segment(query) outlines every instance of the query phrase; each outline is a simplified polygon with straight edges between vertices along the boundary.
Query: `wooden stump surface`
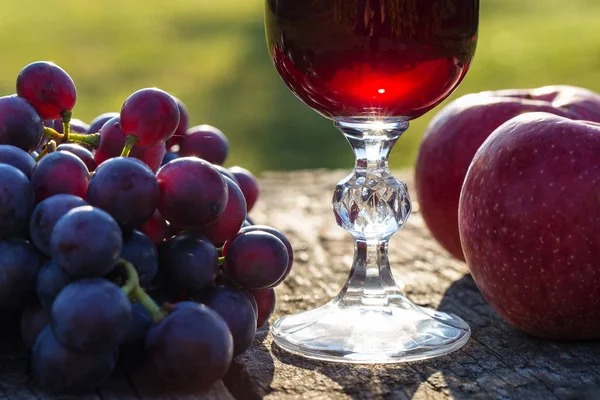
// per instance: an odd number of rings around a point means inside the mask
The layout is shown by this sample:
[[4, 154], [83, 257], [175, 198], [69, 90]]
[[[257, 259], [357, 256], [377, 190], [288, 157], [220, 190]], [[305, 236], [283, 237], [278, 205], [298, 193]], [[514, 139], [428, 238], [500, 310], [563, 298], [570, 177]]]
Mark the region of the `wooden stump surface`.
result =
[[[394, 236], [390, 244], [390, 258], [395, 278], [404, 284], [404, 293], [417, 304], [461, 315], [472, 327], [472, 337], [466, 346], [451, 355], [430, 360], [403, 364], [366, 366], [328, 363], [305, 359], [288, 353], [274, 345], [267, 327], [259, 331], [252, 347], [237, 359], [224, 380], [203, 393], [153, 396], [145, 393], [144, 385], [124, 379], [84, 398], [98, 400], [168, 399], [172, 400], [237, 399], [462, 399], [600, 399], [600, 342], [562, 343], [537, 340], [512, 328], [497, 316], [481, 296], [464, 263], [454, 260], [432, 239], [419, 213], [417, 203], [405, 228]], [[345, 174], [339, 171], [302, 171], [286, 173], [267, 173], [261, 177], [261, 197], [252, 215], [256, 222], [273, 226], [281, 230], [289, 237], [295, 250], [294, 270], [283, 285], [277, 288], [278, 304], [274, 318], [316, 307], [325, 303], [338, 293], [348, 275], [353, 256], [351, 237], [335, 224], [330, 202], [335, 185]], [[73, 398], [49, 396], [32, 384], [27, 376], [27, 353], [15, 331], [3, 327], [0, 345], [0, 400]], [[401, 171], [396, 175], [412, 188], [412, 171]]]

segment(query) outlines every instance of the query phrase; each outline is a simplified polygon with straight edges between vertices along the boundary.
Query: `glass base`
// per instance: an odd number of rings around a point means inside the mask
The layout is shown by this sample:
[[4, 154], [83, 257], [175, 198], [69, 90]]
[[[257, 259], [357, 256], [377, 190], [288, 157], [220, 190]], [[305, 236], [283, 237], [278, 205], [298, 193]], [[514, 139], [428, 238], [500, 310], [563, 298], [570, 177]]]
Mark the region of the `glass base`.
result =
[[415, 305], [400, 294], [398, 299], [387, 306], [345, 306], [336, 299], [325, 305], [316, 309], [302, 313], [281, 318], [273, 326], [273, 334], [275, 343], [287, 351], [309, 358], [334, 362], [368, 364], [393, 363], [421, 360], [451, 353], [465, 345], [470, 336], [470, 328], [463, 320], [455, 315], [436, 311]]

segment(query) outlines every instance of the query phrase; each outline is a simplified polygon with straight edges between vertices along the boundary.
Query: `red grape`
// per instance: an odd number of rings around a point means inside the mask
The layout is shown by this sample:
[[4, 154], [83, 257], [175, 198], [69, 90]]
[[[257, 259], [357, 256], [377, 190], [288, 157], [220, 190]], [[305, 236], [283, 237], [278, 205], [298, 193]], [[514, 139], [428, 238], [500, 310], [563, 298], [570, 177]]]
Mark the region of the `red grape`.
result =
[[172, 137], [166, 142], [166, 146], [169, 151], [172, 147], [179, 144], [181, 140], [184, 136], [188, 128], [189, 120], [189, 115], [187, 109], [182, 101], [177, 98], [173, 96], [178, 106], [180, 114], [180, 121], [178, 126]]
[[57, 146], [57, 151], [64, 151], [73, 154], [83, 161], [86, 166], [90, 172], [94, 171], [97, 165], [93, 154], [89, 150], [85, 148], [80, 145], [72, 143], [64, 143]]
[[133, 93], [125, 102], [122, 107], [120, 115], [121, 119], [121, 127], [124, 134], [137, 137], [137, 144], [141, 146], [152, 146], [163, 143], [171, 137], [179, 125], [180, 120], [179, 109], [175, 100], [168, 93], [156, 88], [146, 88]]
[[110, 214], [116, 221], [124, 232], [128, 232], [141, 226], [150, 219], [157, 207], [158, 199], [158, 184], [155, 176], [148, 166], [139, 160], [122, 157], [118, 157], [106, 161], [98, 167], [90, 181], [87, 194], [87, 201], [93, 206], [101, 208]]
[[293, 249], [290, 242], [285, 235], [276, 229], [272, 227], [261, 225], [250, 225], [252, 226], [245, 227], [240, 230], [240, 234], [255, 231], [261, 231], [269, 233], [275, 236], [283, 242], [288, 252], [288, 265], [285, 273], [276, 285], [282, 283], [287, 277], [291, 271], [293, 263], [294, 257]]
[[56, 296], [51, 308], [51, 323], [53, 331], [61, 344], [67, 348], [80, 353], [96, 354], [108, 352], [113, 350], [124, 341], [129, 331], [132, 319], [131, 304], [125, 293], [114, 283], [102, 278], [85, 278], [69, 284]]
[[223, 176], [227, 177], [233, 181], [239, 188], [239, 184], [236, 178], [232, 172], [228, 169], [222, 166], [217, 164], [213, 164], [213, 168], [214, 166]]
[[252, 291], [252, 293], [256, 301], [258, 309], [257, 327], [260, 328], [266, 324], [273, 313], [275, 309], [276, 301], [276, 295], [274, 289], [269, 288], [267, 289]]
[[88, 133], [95, 133], [99, 132], [103, 125], [111, 119], [120, 116], [120, 114], [116, 112], [107, 112], [109, 113], [104, 113], [98, 116], [92, 120], [88, 129]]
[[35, 194], [37, 203], [55, 194], [71, 194], [82, 198], [86, 197], [89, 180], [89, 171], [83, 161], [76, 156], [68, 152], [61, 151], [49, 154], [39, 161], [32, 173], [31, 181]]
[[104, 276], [115, 266], [121, 253], [123, 245], [122, 233], [118, 225], [110, 215], [104, 211], [90, 206], [81, 206], [70, 211], [58, 220], [52, 231], [50, 243], [52, 257], [56, 264], [72, 276], [77, 277]]
[[243, 194], [237, 185], [229, 177], [224, 177], [228, 187], [228, 198], [226, 207], [224, 211], [216, 220], [197, 230], [201, 234], [210, 240], [215, 246], [220, 247], [228, 240], [236, 236], [245, 221], [246, 215], [246, 203]]
[[[158, 254], [157, 249], [153, 242], [145, 235], [139, 231], [135, 230], [124, 237], [123, 248], [121, 254], [121, 258], [131, 263], [137, 271], [140, 285], [146, 288], [155, 276], [158, 270]], [[122, 268], [118, 266], [115, 268]]]
[[168, 228], [166, 220], [162, 216], [158, 211], [155, 211], [150, 219], [143, 225], [138, 229], [143, 233], [158, 247], [164, 242], [167, 237], [168, 233]]
[[24, 306], [35, 297], [36, 277], [44, 262], [44, 256], [29, 242], [23, 239], [16, 239], [12, 239], [0, 241], [0, 309], [20, 308]]
[[28, 101], [37, 111], [41, 118], [46, 119], [55, 119], [62, 118], [65, 111], [71, 111], [75, 105], [76, 99], [76, 90], [74, 82], [68, 74], [60, 67], [50, 62], [42, 62], [30, 63], [19, 73], [16, 86], [18, 95]]
[[29, 179], [35, 165], [35, 161], [28, 153], [17, 147], [10, 145], [0, 145], [0, 163], [10, 165], [16, 168], [25, 174]]
[[184, 390], [192, 387], [196, 389], [208, 388], [224, 376], [229, 368], [233, 354], [233, 340], [227, 324], [216, 312], [206, 306], [187, 302], [183, 302], [175, 305], [175, 311], [159, 324], [150, 328], [146, 338], [145, 353], [145, 366], [148, 376], [165, 383], [171, 387]]
[[[125, 137], [121, 129], [120, 121], [120, 117], [116, 117], [106, 122], [100, 131], [100, 143], [94, 154], [95, 162], [99, 165], [108, 159], [120, 156], [122, 150], [125, 144]], [[159, 145], [145, 147], [135, 146], [131, 151], [129, 157], [139, 159], [148, 165], [152, 171], [157, 171], [160, 166], [166, 151], [164, 143]]]
[[150, 316], [146, 309], [139, 303], [132, 303], [132, 323], [126, 338], [124, 342], [119, 347], [118, 355], [119, 357], [117, 365], [115, 369], [114, 375], [122, 375], [128, 373], [133, 370], [141, 359], [143, 355], [146, 334], [152, 325], [152, 321]]
[[227, 186], [223, 177], [211, 164], [198, 158], [186, 157], [171, 161], [160, 169], [157, 174], [157, 178], [159, 185], [159, 201], [158, 210], [167, 220], [179, 228], [190, 228], [201, 227], [217, 219], [224, 212], [228, 198]]
[[68, 285], [75, 279], [68, 274], [68, 273], [61, 268], [57, 266], [53, 259], [44, 265], [42, 269], [38, 272], [36, 282], [36, 293], [41, 304], [46, 308], [51, 308], [56, 296]]
[[5, 96], [0, 98], [0, 144], [6, 144], [15, 146], [27, 152], [34, 150], [42, 141], [44, 128], [43, 121], [32, 106], [25, 100], [17, 96]]
[[203, 238], [192, 234], [182, 234], [173, 237], [166, 241], [160, 248], [160, 273], [175, 291], [202, 292], [214, 286], [218, 270], [218, 254], [214, 245]]
[[91, 392], [107, 381], [114, 370], [117, 360], [117, 350], [99, 354], [80, 354], [67, 349], [60, 343], [54, 334], [52, 328], [48, 325], [39, 335], [35, 343], [31, 358], [31, 373], [34, 381], [51, 392], [76, 394], [81, 394]]
[[50, 239], [52, 231], [57, 221], [68, 212], [72, 209], [89, 204], [79, 197], [68, 194], [57, 194], [42, 201], [38, 204], [33, 211], [29, 224], [29, 235], [33, 243], [43, 252], [48, 255], [51, 255], [50, 244]]
[[228, 141], [225, 135], [218, 129], [209, 125], [200, 125], [188, 129], [185, 135], [181, 140], [180, 145], [179, 154], [184, 157], [189, 156], [196, 156], [214, 164], [223, 164], [228, 154]]
[[31, 185], [25, 174], [13, 166], [5, 164], [0, 164], [0, 240], [16, 237], [26, 237], [28, 228], [28, 222], [32, 212], [34, 203], [34, 193]]
[[244, 168], [236, 166], [230, 168], [230, 170], [236, 178], [239, 186], [243, 193], [247, 203], [247, 209], [249, 213], [254, 206], [258, 198], [259, 192], [258, 181], [251, 172]]
[[255, 336], [257, 324], [257, 320], [255, 312], [247, 296], [239, 291], [230, 287], [224, 286], [219, 286], [214, 289], [203, 303], [218, 313], [227, 324], [232, 334], [234, 346], [234, 357], [244, 352], [249, 348], [253, 341]]
[[286, 247], [282, 241], [272, 234], [260, 230], [239, 235], [230, 242], [225, 253], [225, 270], [228, 276], [238, 285], [251, 290], [262, 289], [275, 286], [286, 272], [288, 263], [288, 253]]

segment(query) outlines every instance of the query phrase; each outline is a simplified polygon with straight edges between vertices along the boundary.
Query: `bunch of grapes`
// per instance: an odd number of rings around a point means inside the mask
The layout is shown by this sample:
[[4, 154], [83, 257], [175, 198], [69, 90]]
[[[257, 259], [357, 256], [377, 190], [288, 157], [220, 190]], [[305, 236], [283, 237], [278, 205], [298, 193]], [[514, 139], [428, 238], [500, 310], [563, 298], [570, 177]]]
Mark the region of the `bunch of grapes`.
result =
[[254, 225], [248, 216], [258, 197], [257, 181], [248, 170], [237, 167], [228, 169], [221, 166], [228, 153], [228, 141], [221, 131], [206, 125], [188, 128], [188, 114], [183, 103], [160, 89], [150, 88], [136, 91], [124, 103], [120, 113], [104, 113], [88, 125], [70, 117], [77, 96], [74, 83], [66, 72], [50, 62], [38, 62], [26, 66], [17, 78], [17, 95], [0, 97], [0, 288], [0, 308], [22, 308], [21, 335], [31, 352], [31, 373], [34, 380], [49, 391], [60, 393], [83, 393], [94, 390], [113, 377], [134, 372], [177, 389], [208, 387], [225, 375], [233, 357], [246, 351], [254, 340], [256, 329], [266, 324], [275, 307], [274, 287], [284, 280], [292, 268], [293, 254], [288, 238], [272, 227]]

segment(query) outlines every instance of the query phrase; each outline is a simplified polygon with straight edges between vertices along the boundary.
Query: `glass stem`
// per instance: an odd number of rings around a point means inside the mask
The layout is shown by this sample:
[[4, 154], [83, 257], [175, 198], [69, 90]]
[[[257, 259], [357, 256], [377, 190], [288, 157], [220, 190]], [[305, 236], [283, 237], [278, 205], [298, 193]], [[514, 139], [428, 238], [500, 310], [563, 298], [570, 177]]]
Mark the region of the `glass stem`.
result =
[[410, 200], [405, 184], [392, 176], [388, 166], [388, 158], [390, 151], [401, 135], [409, 127], [407, 122], [378, 123], [374, 124], [337, 121], [336, 126], [343, 132], [353, 149], [356, 159], [354, 171], [338, 184], [333, 199], [333, 206], [338, 224], [353, 236], [355, 243], [355, 252], [353, 266], [348, 280], [336, 300], [340, 306], [351, 306], [388, 307], [391, 301], [396, 304], [404, 299], [394, 280], [388, 260], [388, 242], [392, 235], [403, 227], [410, 213]]

